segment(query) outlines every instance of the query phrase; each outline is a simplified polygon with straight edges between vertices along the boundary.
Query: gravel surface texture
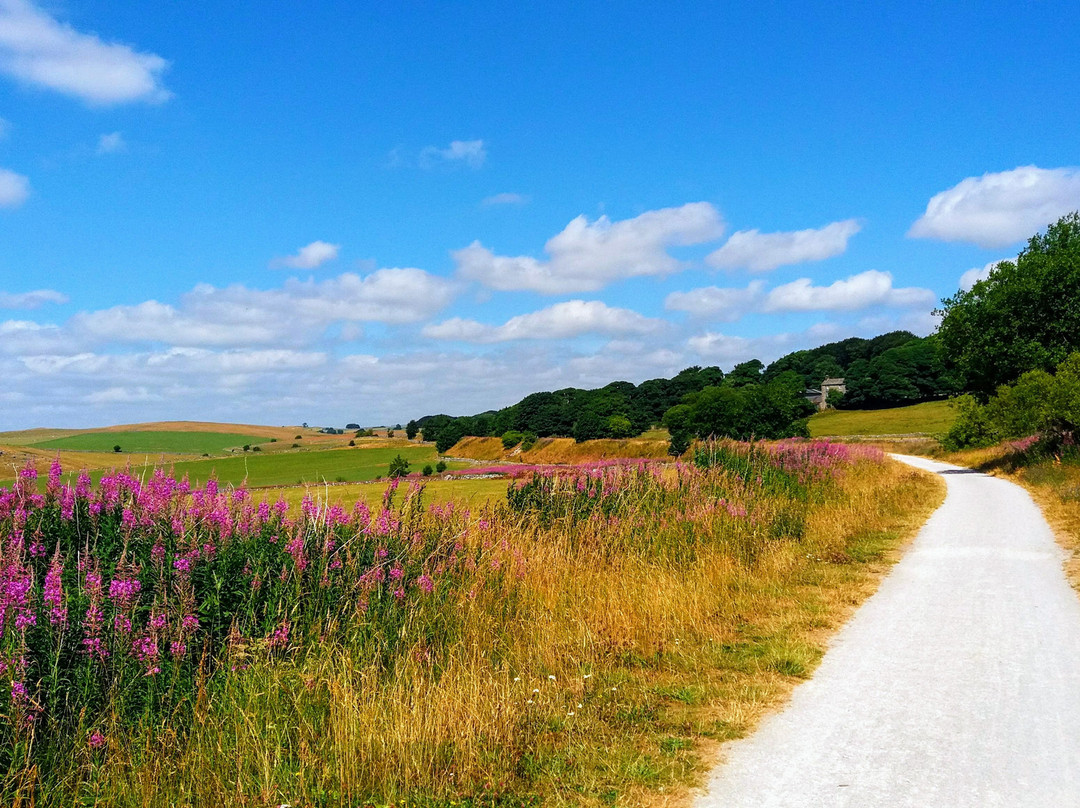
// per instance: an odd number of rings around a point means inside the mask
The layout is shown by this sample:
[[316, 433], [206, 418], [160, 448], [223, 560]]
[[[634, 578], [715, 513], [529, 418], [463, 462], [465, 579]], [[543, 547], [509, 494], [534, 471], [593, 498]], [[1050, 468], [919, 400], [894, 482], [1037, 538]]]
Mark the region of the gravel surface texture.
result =
[[727, 746], [725, 760], [713, 773], [697, 808], [836, 806], [884, 808], [915, 806], [1002, 808], [1080, 806], [1080, 599], [1064, 578], [1063, 555], [1038, 508], [1023, 489], [1007, 481], [923, 458], [896, 456], [902, 462], [943, 475], [948, 485], [947, 497], [876, 592], [837, 635], [812, 679], [797, 687], [787, 708], [765, 720], [755, 734]]

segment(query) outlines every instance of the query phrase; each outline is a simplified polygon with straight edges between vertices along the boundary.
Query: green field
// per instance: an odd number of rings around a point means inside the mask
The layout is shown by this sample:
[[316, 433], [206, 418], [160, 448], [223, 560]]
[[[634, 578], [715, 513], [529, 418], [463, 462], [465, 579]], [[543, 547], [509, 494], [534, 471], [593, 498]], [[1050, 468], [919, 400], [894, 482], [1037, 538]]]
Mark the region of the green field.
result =
[[927, 434], [931, 435], [944, 433], [951, 427], [956, 414], [947, 401], [935, 401], [903, 407], [875, 410], [830, 410], [816, 414], [809, 419], [809, 429], [813, 437], [836, 436]]
[[[387, 475], [390, 460], [399, 453], [411, 463], [410, 471], [420, 471], [425, 464], [436, 465], [439, 456], [431, 445], [395, 448], [351, 448], [265, 454], [246, 453], [240, 456], [176, 462], [164, 467], [179, 479], [186, 474], [193, 485], [200, 485], [213, 476], [222, 484], [238, 485], [246, 481], [248, 486], [277, 486], [329, 482], [360, 482]], [[132, 465], [130, 473], [140, 474], [156, 466], [152, 459], [147, 465]], [[95, 483], [106, 472], [100, 470], [90, 473]], [[448, 468], [462, 468], [470, 464], [448, 462]]]
[[141, 453], [216, 454], [232, 448], [267, 443], [269, 438], [245, 434], [192, 431], [128, 431], [124, 432], [85, 432], [29, 444], [35, 448], [66, 450], [109, 452], [119, 445], [124, 453]]

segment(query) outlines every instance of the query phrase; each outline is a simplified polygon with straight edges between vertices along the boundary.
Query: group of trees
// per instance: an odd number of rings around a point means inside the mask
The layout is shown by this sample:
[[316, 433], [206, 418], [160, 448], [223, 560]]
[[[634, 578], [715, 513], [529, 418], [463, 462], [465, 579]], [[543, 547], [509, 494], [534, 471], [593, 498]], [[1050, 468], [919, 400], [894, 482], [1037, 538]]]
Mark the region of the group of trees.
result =
[[514, 443], [549, 436], [573, 437], [577, 440], [631, 437], [663, 422], [673, 437], [673, 451], [698, 436], [777, 437], [805, 434], [810, 407], [802, 395], [806, 388], [818, 388], [827, 377], [845, 378], [846, 392], [835, 405], [842, 408], [873, 408], [898, 406], [970, 393], [975, 397], [959, 406], [973, 418], [989, 418], [992, 412], [983, 409], [1001, 385], [1017, 385], [997, 395], [1000, 418], [1007, 409], [1028, 413], [991, 432], [1007, 436], [1048, 423], [1045, 417], [1016, 403], [1048, 388], [1053, 371], [1071, 352], [1080, 350], [1080, 214], [1073, 213], [1033, 237], [1015, 262], [1000, 262], [985, 279], [943, 301], [938, 332], [922, 339], [907, 331], [893, 331], [871, 339], [852, 338], [788, 354], [766, 366], [756, 358], [736, 365], [726, 376], [718, 367], [689, 367], [670, 379], [654, 379], [635, 385], [621, 380], [591, 391], [574, 388], [533, 393], [512, 406], [465, 417], [431, 415], [409, 422], [405, 431], [410, 440], [421, 434], [443, 453], [464, 436], [505, 436]]
[[958, 419], [944, 441], [951, 448], [988, 445], [1002, 439], [1040, 434], [1049, 446], [1074, 445], [1080, 418], [1080, 213], [1071, 213], [1048, 227], [1046, 233], [1033, 236], [1015, 261], [1000, 261], [985, 279], [943, 301], [938, 338], [953, 364], [967, 394], [958, 400]]
[[579, 441], [601, 438], [621, 438], [637, 435], [660, 422], [665, 412], [689, 394], [723, 382], [725, 374], [717, 367], [694, 367], [685, 369], [671, 379], [652, 379], [637, 385], [623, 381], [613, 382], [601, 388], [589, 390], [573, 388], [531, 394], [512, 406], [471, 416], [429, 415], [406, 424], [406, 434], [415, 437], [418, 433], [427, 441], [434, 441], [439, 452], [444, 452], [464, 436], [501, 437], [509, 433], [542, 437], [573, 437]]
[[670, 433], [670, 454], [679, 455], [685, 452], [694, 437], [726, 436], [741, 439], [762, 438], [809, 437], [807, 419], [816, 409], [803, 395], [803, 381], [797, 373], [788, 370], [767, 383], [727, 384], [708, 387], [701, 391], [685, 396], [683, 402], [669, 409], [663, 417], [663, 423]]
[[[943, 397], [956, 391], [956, 383], [945, 366], [938, 342], [933, 338], [919, 338], [907, 331], [895, 331], [871, 339], [853, 338], [786, 355], [767, 366], [756, 358], [736, 365], [727, 375], [716, 366], [686, 368], [671, 379], [657, 378], [636, 385], [621, 380], [593, 390], [572, 388], [531, 394], [512, 406], [469, 416], [430, 415], [409, 422], [404, 429], [410, 440], [420, 435], [443, 453], [465, 436], [523, 436], [510, 445], [516, 445], [526, 436], [538, 437], [559, 436], [584, 440], [633, 437], [662, 422], [681, 444], [695, 436], [718, 435], [776, 437], [805, 433], [804, 419], [813, 411], [803, 398], [804, 389], [819, 387], [824, 379], [836, 376], [848, 379], [848, 392], [840, 406], [892, 406]], [[669, 418], [665, 415], [677, 406], [682, 408]]]

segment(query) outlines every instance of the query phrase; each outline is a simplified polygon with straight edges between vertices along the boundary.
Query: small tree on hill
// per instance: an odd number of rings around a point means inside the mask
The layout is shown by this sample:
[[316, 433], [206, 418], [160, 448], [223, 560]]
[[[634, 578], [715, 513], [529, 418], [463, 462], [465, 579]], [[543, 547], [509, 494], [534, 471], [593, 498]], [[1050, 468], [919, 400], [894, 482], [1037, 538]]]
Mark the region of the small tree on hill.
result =
[[388, 476], [392, 478], [397, 478], [405, 476], [409, 473], [410, 462], [399, 454], [390, 461], [389, 467]]

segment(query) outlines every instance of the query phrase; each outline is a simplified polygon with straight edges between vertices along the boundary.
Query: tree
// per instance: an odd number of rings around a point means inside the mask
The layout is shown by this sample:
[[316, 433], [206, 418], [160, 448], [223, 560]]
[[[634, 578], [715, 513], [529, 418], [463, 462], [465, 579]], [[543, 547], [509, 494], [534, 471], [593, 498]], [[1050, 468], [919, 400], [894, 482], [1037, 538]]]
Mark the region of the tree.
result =
[[725, 384], [732, 387], [740, 387], [749, 384], [756, 384], [761, 382], [762, 373], [764, 369], [763, 363], [757, 359], [753, 359], [735, 365], [731, 372], [728, 373], [725, 378]]
[[1003, 261], [997, 264], [986, 279], [976, 282], [972, 288], [945, 299], [937, 312], [942, 318], [938, 333], [947, 355], [957, 366], [966, 389], [985, 401], [1000, 385], [1014, 382], [1025, 372], [1036, 369], [1050, 371], [1071, 352], [1080, 349], [1080, 213], [1074, 212], [1063, 217], [1048, 227], [1046, 233], [1033, 236], [1015, 261]]
[[388, 475], [391, 478], [397, 478], [405, 476], [409, 473], [410, 462], [399, 454], [390, 461]]
[[604, 420], [595, 412], [591, 410], [584, 410], [578, 417], [573, 428], [573, 438], [577, 443], [601, 438], [605, 436], [605, 427]]
[[356, 430], [360, 429], [360, 425], [356, 423], [348, 423], [345, 427], [346, 430]]
[[416, 420], [410, 420], [406, 425], [406, 436], [410, 441], [414, 439], [420, 430]]
[[694, 432], [693, 415], [693, 408], [687, 404], [679, 404], [669, 409], [663, 416], [662, 420], [664, 427], [668, 429], [670, 437], [669, 454], [677, 457], [683, 454], [688, 448]]
[[119, 445], [114, 445], [113, 449], [114, 453], [120, 453], [121, 451], [121, 446]]
[[458, 419], [453, 419], [440, 430], [436, 439], [436, 449], [439, 454], [443, 454], [456, 444], [460, 440], [464, 437], [464, 431]]

